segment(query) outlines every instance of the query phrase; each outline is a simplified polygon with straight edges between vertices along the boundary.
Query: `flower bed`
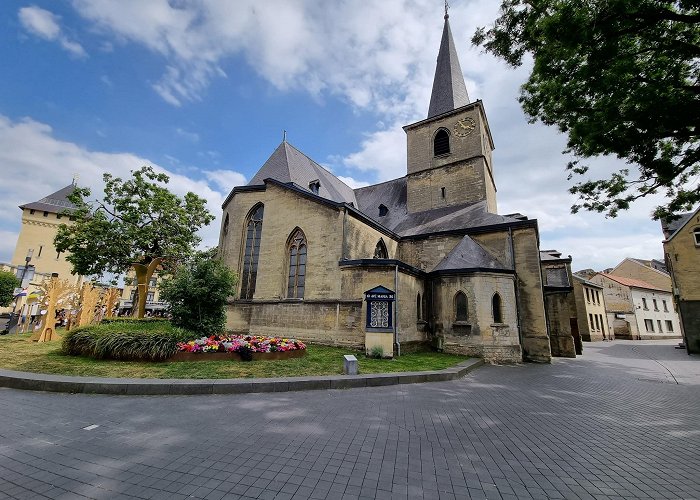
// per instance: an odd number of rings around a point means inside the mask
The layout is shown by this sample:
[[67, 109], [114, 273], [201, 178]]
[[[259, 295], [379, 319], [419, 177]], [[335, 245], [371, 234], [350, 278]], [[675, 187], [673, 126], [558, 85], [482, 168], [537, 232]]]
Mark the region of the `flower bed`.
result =
[[186, 342], [177, 343], [178, 351], [170, 360], [175, 361], [224, 360], [239, 360], [286, 359], [304, 356], [306, 351], [306, 345], [301, 341], [294, 339], [248, 335], [233, 335], [229, 336], [218, 336], [204, 337]]

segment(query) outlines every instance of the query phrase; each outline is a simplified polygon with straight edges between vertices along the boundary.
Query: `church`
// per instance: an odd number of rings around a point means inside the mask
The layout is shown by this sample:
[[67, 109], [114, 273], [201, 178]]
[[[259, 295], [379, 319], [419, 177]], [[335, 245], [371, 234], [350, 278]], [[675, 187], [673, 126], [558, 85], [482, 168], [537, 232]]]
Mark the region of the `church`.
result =
[[542, 272], [537, 221], [520, 214], [498, 215], [492, 153], [494, 145], [483, 102], [470, 102], [449, 24], [446, 14], [427, 118], [403, 127], [407, 142], [407, 172], [400, 178], [354, 190], [284, 139], [247, 185], [234, 187], [224, 202], [218, 254], [239, 276], [238, 290], [227, 305], [227, 330], [252, 334], [292, 336], [311, 342], [358, 347], [390, 358], [429, 343], [443, 351], [477, 356], [491, 362], [550, 361], [552, 355], [570, 348], [569, 312], [546, 305], [547, 273]]

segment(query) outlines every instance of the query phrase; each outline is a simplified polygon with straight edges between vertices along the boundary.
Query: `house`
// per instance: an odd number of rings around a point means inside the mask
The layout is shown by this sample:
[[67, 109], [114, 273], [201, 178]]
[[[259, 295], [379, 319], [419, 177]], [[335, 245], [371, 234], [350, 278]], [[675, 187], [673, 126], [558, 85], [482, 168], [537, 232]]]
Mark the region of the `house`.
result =
[[427, 118], [403, 127], [407, 140], [407, 173], [403, 177], [354, 190], [284, 139], [247, 185], [234, 187], [224, 202], [218, 254], [239, 276], [238, 290], [227, 307], [227, 328], [232, 331], [270, 335], [291, 335], [309, 341], [382, 350], [385, 356], [397, 355], [430, 342], [449, 352], [480, 356], [490, 361], [518, 362], [522, 359], [548, 363], [552, 356], [540, 259], [538, 223], [520, 214], [499, 215], [497, 211], [495, 168], [492, 157], [494, 145], [483, 101], [470, 101], [446, 14]]
[[583, 341], [592, 341], [611, 340], [614, 338], [609, 327], [606, 311], [605, 298], [603, 291], [603, 286], [580, 276], [574, 274], [573, 279], [573, 286], [576, 304], [579, 332]]
[[571, 256], [563, 258], [561, 253], [556, 250], [542, 250], [540, 254], [540, 258], [544, 282], [543, 288], [552, 356], [574, 357], [578, 354], [582, 354], [582, 345], [573, 285], [573, 276], [571, 270]]
[[693, 212], [682, 215], [674, 221], [662, 221], [662, 228], [665, 239], [663, 243], [666, 264], [671, 276], [673, 296], [679, 310], [683, 330], [684, 342], [688, 353], [700, 354], [700, 207]]
[[646, 260], [634, 258], [625, 258], [621, 263], [611, 270], [609, 274], [624, 277], [641, 280], [667, 291], [671, 292], [671, 278], [668, 272], [666, 272], [660, 262], [656, 260]]
[[671, 293], [643, 281], [604, 273], [599, 273], [589, 281], [602, 286], [608, 322], [615, 338], [637, 340], [680, 338], [681, 334], [679, 318], [673, 307], [673, 298]]

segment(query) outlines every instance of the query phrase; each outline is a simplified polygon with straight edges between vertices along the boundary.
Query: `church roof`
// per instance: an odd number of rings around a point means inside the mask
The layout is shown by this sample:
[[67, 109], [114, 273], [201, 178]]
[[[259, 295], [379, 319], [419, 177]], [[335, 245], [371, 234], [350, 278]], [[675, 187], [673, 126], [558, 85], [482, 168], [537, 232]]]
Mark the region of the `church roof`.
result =
[[75, 205], [66, 198], [76, 189], [76, 184], [72, 183], [59, 190], [37, 201], [24, 204], [19, 206], [20, 209], [31, 209], [40, 211], [44, 211], [52, 213], [60, 213], [66, 210], [74, 209]]
[[264, 185], [264, 179], [271, 178], [284, 183], [292, 183], [311, 192], [310, 184], [315, 181], [320, 183], [318, 195], [336, 202], [356, 204], [355, 194], [352, 189], [330, 172], [290, 144], [285, 139], [275, 150], [247, 185]]
[[432, 91], [428, 114], [428, 119], [469, 104], [469, 100], [463, 75], [459, 62], [447, 15], [445, 15], [445, 22], [437, 62]]
[[464, 270], [471, 269], [485, 270], [486, 269], [511, 271], [511, 269], [501, 263], [490, 254], [480, 245], [469, 236], [464, 236], [454, 249], [446, 256], [442, 260], [432, 271]]
[[[408, 213], [407, 206], [407, 193], [406, 176], [386, 182], [356, 189], [357, 209], [373, 220], [402, 237], [408, 237], [434, 233], [522, 222], [522, 217], [506, 216], [499, 215], [488, 212], [485, 201], [468, 204], [454, 205], [413, 213]], [[379, 205], [383, 205], [387, 208], [386, 215], [380, 216]]]

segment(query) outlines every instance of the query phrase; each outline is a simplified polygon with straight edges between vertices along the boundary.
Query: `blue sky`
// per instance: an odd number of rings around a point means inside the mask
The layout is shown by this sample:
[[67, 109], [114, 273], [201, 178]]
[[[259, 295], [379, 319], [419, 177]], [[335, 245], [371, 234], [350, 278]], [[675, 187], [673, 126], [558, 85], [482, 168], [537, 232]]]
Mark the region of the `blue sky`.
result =
[[[400, 126], [425, 118], [443, 21], [441, 0], [324, 1], [125, 0], [76, 0], [68, 1], [0, 1], [0, 58], [3, 70], [0, 95], [0, 262], [11, 259], [20, 225], [19, 204], [34, 201], [70, 183], [76, 173], [80, 184], [98, 189], [104, 171], [127, 177], [130, 170], [147, 163], [172, 175], [171, 188], [180, 194], [191, 190], [206, 198], [217, 220], [201, 232], [205, 245], [216, 245], [221, 203], [232, 187], [247, 182], [277, 146], [285, 129], [291, 143], [355, 187], [405, 175], [405, 135]], [[541, 248], [555, 248], [574, 257], [574, 269], [611, 267], [626, 257], [661, 258], [661, 228], [648, 217], [657, 200], [645, 200], [617, 219], [609, 220], [598, 214], [568, 214], [573, 198], [566, 192], [565, 139], [552, 128], [528, 124], [517, 102], [518, 89], [527, 77], [527, 67], [514, 70], [471, 46], [469, 40], [476, 26], [486, 25], [496, 18], [498, 2], [491, 0], [453, 1], [449, 17], [471, 100], [483, 99], [495, 142], [494, 163], [500, 213], [521, 212], [540, 221]], [[602, 174], [624, 166], [621, 161], [605, 158], [594, 161], [592, 172]]]

